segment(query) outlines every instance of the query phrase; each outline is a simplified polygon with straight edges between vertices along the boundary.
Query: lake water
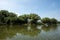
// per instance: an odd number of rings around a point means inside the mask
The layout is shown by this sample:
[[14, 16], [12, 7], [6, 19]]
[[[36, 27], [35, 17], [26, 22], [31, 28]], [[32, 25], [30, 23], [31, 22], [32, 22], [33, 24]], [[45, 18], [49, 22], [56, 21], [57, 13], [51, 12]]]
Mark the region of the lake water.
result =
[[34, 25], [0, 25], [0, 40], [60, 40], [60, 25], [49, 25], [48, 27], [43, 25], [36, 25], [32, 24]]

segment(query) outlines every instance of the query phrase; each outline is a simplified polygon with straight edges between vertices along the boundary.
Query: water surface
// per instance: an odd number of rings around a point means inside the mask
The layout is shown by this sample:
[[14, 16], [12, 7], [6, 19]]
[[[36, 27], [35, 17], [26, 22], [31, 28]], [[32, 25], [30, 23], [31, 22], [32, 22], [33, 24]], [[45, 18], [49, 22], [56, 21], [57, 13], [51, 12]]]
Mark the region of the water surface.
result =
[[48, 27], [43, 25], [36, 25], [32, 24], [34, 25], [0, 25], [0, 40], [60, 40], [60, 25], [49, 25]]

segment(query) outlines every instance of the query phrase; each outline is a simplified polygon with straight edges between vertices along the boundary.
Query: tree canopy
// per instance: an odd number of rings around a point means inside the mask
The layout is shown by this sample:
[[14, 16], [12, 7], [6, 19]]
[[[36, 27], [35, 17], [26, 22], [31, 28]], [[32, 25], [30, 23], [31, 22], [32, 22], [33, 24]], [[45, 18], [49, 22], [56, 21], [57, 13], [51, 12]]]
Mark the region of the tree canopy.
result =
[[34, 13], [27, 14], [21, 15], [17, 17], [17, 14], [16, 14], [12, 12], [10, 12], [6, 10], [0, 10], [0, 24], [24, 24], [29, 22], [29, 20], [31, 24], [32, 23], [36, 24], [38, 20], [41, 20], [42, 23], [46, 23], [49, 24], [53, 23], [54, 24], [55, 23], [56, 25], [57, 21], [55, 18], [51, 18], [51, 19], [47, 17], [46, 17], [42, 19], [41, 18], [40, 16]]
[[54, 18], [50, 18], [46, 17], [40, 20], [44, 23], [51, 24], [56, 24], [57, 22], [58, 21]]

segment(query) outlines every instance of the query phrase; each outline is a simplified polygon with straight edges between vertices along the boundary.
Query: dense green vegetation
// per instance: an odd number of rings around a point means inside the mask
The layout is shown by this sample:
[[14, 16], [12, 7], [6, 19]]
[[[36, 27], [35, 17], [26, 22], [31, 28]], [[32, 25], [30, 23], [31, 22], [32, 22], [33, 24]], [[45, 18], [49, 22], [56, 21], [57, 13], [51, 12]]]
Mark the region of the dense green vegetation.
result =
[[37, 21], [40, 20], [41, 20], [39, 23], [41, 22], [45, 24], [47, 23], [48, 24], [56, 24], [57, 22], [58, 21], [54, 18], [51, 19], [46, 17], [46, 18], [41, 19], [41, 17], [36, 14], [33, 13], [21, 15], [19, 16], [17, 16], [17, 14], [10, 12], [9, 12], [6, 10], [1, 10], [0, 13], [0, 24], [27, 24], [28, 23], [37, 24]]
[[[47, 32], [51, 30], [55, 30], [57, 27], [57, 25], [56, 25], [58, 22], [55, 18], [47, 18], [49, 17], [42, 18], [38, 15], [34, 13], [26, 14], [18, 16], [17, 14], [10, 12], [6, 10], [0, 10], [0, 39], [4, 39], [8, 37], [8, 38], [12, 38], [14, 36], [18, 34], [16, 33], [20, 34], [19, 33], [23, 35], [35, 36], [39, 34], [42, 30], [45, 32]], [[45, 24], [52, 24], [47, 26]], [[4, 26], [4, 24], [5, 24], [5, 25]], [[16, 24], [17, 24], [17, 25], [16, 26]], [[40, 25], [37, 25], [38, 24]], [[42, 24], [42, 25], [41, 26], [41, 24]], [[39, 36], [39, 38], [40, 38], [40, 37]], [[15, 39], [14, 38], [14, 40], [15, 40]], [[60, 22], [59, 22], [59, 23], [60, 23]]]
[[40, 20], [45, 24], [57, 24], [58, 21], [54, 18], [51, 18], [51, 19], [47, 17], [44, 18]]

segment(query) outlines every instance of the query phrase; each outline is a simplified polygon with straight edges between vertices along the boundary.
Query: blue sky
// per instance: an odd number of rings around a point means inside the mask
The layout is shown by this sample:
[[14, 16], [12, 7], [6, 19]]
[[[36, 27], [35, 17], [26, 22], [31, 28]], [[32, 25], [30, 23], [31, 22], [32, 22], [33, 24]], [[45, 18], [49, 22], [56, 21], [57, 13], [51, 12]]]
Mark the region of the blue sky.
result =
[[35, 13], [39, 15], [43, 18], [46, 17], [55, 18], [59, 20], [60, 20], [60, 0], [0, 0], [0, 10], [7, 10], [15, 13], [19, 15], [33, 13]]

